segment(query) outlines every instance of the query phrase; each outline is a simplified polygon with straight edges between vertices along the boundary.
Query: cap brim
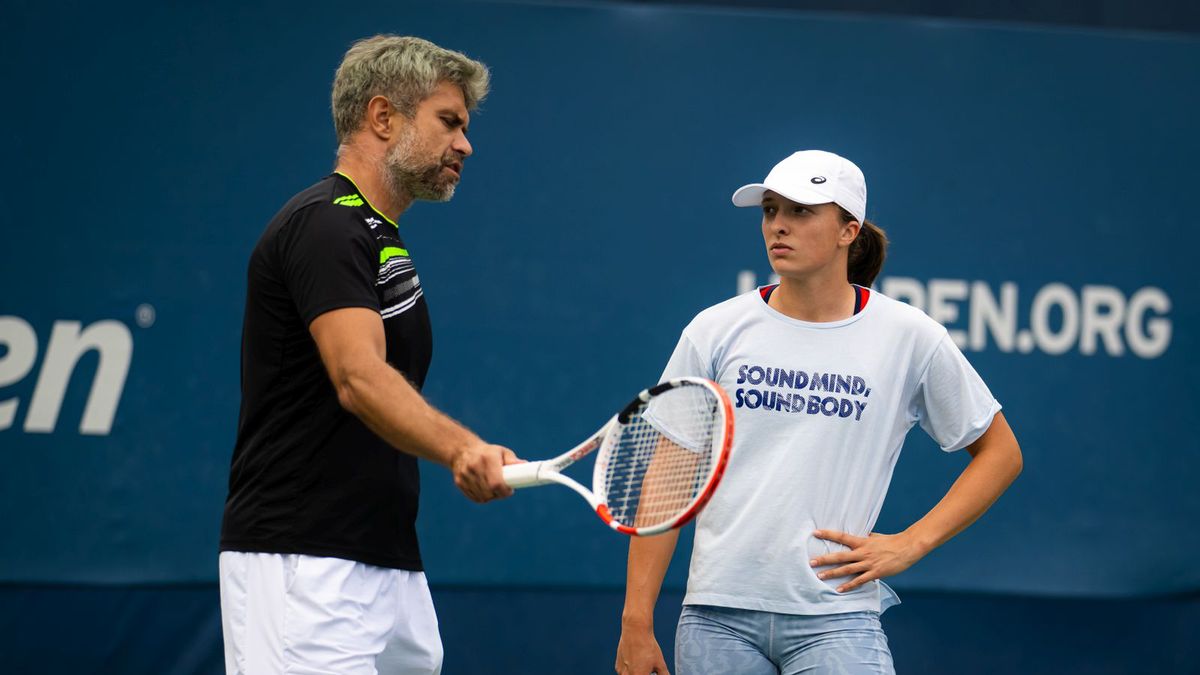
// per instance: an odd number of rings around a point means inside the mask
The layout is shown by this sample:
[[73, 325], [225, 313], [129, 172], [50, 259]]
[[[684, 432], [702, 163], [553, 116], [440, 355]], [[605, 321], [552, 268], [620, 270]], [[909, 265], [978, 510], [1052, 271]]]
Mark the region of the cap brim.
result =
[[762, 184], [750, 184], [737, 189], [732, 196], [732, 201], [735, 206], [740, 207], [760, 206], [763, 193], [768, 189]]
[[798, 190], [784, 190], [759, 183], [761, 184], [748, 184], [736, 190], [732, 197], [733, 205], [740, 207], [756, 207], [761, 205], [764, 193], [769, 190], [797, 203], [808, 205], [831, 203], [835, 201], [828, 196], [817, 192], [802, 189]]

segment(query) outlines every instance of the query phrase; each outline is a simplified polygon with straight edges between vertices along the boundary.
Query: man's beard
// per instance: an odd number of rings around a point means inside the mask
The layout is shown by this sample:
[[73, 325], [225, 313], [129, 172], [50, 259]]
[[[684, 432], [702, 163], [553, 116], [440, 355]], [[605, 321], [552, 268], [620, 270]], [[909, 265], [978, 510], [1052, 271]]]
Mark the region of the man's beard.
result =
[[416, 130], [409, 125], [385, 157], [384, 165], [388, 186], [395, 198], [402, 199], [406, 197], [413, 200], [438, 201], [448, 201], [453, 196], [457, 182], [455, 178], [446, 176], [443, 171], [444, 167], [458, 159], [452, 152], [431, 162], [422, 160], [421, 156], [425, 154], [418, 143]]

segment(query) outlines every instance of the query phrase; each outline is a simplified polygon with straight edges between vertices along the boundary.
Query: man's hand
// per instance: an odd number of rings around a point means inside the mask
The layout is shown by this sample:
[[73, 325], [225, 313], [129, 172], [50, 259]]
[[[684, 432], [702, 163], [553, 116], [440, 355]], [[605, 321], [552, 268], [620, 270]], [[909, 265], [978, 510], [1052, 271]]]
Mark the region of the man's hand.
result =
[[906, 534], [888, 535], [873, 533], [868, 537], [860, 537], [837, 531], [825, 530], [815, 530], [812, 536], [845, 545], [852, 550], [827, 554], [809, 561], [813, 568], [831, 565], [837, 565], [816, 575], [821, 579], [827, 579], [857, 575], [854, 579], [838, 587], [837, 592], [842, 593], [852, 590], [870, 581], [897, 574], [908, 568], [926, 554]]
[[655, 672], [659, 675], [670, 675], [660, 647], [654, 635], [652, 627], [636, 627], [624, 625], [619, 642], [614, 669], [618, 675], [650, 675]]
[[478, 441], [465, 447], [454, 456], [450, 466], [456, 486], [469, 498], [478, 504], [512, 495], [513, 491], [503, 480], [502, 469], [504, 465], [513, 464], [521, 462], [512, 450], [501, 446], [488, 444], [482, 441]]

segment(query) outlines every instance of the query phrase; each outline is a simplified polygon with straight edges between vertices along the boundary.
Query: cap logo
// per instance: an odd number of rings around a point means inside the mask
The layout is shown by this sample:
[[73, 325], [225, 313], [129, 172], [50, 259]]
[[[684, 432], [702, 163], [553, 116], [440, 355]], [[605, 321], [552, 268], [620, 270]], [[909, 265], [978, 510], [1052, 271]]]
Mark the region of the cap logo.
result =
[[825, 183], [827, 179], [822, 176], [812, 177], [811, 182], [814, 184], [821, 184]]

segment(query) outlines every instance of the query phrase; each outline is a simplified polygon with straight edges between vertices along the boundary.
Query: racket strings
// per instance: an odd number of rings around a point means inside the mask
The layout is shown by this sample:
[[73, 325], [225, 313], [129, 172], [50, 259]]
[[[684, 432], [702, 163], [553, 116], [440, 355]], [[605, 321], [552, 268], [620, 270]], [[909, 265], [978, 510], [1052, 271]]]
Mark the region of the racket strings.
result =
[[639, 408], [610, 445], [602, 476], [605, 483], [602, 488], [614, 521], [633, 527], [649, 527], [674, 520], [689, 507], [704, 488], [712, 471], [714, 459], [713, 440], [722, 421], [720, 400], [704, 386], [684, 385], [664, 392]]

